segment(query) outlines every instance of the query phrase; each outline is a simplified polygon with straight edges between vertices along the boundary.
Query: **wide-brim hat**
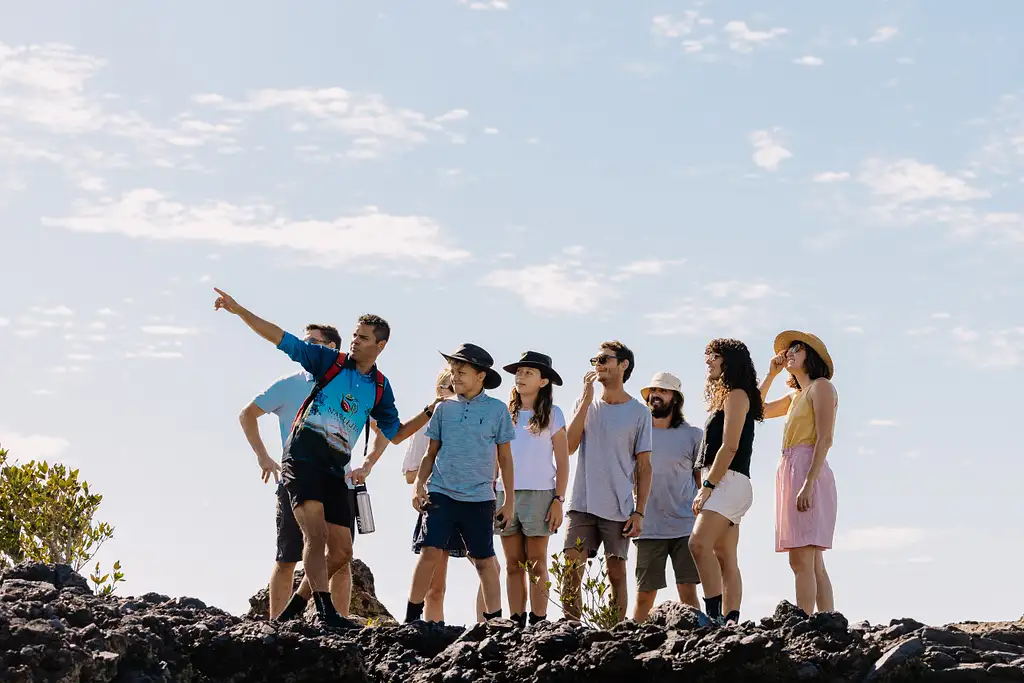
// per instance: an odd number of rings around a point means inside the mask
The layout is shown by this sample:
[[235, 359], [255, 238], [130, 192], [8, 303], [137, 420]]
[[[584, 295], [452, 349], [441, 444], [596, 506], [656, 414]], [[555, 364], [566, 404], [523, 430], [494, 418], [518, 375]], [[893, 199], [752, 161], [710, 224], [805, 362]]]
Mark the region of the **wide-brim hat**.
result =
[[492, 368], [493, 360], [490, 354], [482, 348], [474, 344], [464, 343], [452, 354], [439, 353], [448, 361], [455, 360], [465, 362], [487, 373], [484, 381], [484, 388], [490, 390], [500, 386], [502, 379], [500, 374]]
[[552, 359], [548, 356], [542, 353], [533, 351], [527, 351], [522, 353], [520, 360], [511, 364], [505, 365], [503, 369], [511, 374], [515, 374], [520, 367], [525, 367], [536, 368], [541, 372], [542, 376], [546, 378], [553, 384], [558, 386], [562, 386], [562, 380], [560, 376], [552, 367]]
[[776, 354], [783, 352], [787, 349], [795, 342], [800, 342], [813, 349], [824, 361], [828, 369], [828, 379], [831, 379], [834, 374], [834, 366], [833, 361], [823, 341], [813, 334], [801, 331], [793, 330], [786, 330], [777, 335], [774, 341], [774, 350]]
[[677, 377], [670, 373], [666, 372], [660, 372], [655, 374], [648, 384], [640, 390], [641, 395], [646, 403], [651, 389], [658, 388], [678, 392], [682, 397], [681, 382]]

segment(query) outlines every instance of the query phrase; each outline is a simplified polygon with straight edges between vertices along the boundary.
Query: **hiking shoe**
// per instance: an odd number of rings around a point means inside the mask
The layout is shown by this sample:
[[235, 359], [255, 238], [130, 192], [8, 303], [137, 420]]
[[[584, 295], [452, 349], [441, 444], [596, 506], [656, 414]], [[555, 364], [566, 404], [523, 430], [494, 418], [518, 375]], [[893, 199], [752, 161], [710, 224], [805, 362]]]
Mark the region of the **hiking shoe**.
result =
[[362, 628], [359, 624], [335, 612], [336, 613], [325, 615], [317, 615], [317, 621], [321, 627], [342, 630], [358, 630]]

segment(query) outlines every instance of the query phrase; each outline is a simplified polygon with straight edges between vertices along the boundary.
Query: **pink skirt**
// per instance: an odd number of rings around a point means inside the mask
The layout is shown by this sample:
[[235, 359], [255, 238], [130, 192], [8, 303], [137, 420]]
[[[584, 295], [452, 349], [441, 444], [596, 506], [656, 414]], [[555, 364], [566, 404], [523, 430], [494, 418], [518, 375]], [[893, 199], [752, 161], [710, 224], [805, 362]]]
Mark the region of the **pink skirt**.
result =
[[812, 546], [829, 550], [832, 546], [837, 515], [837, 490], [834, 476], [826, 458], [813, 489], [810, 510], [799, 512], [796, 505], [797, 497], [812, 463], [814, 449], [812, 445], [800, 445], [783, 449], [776, 476], [776, 552], [784, 552], [792, 549]]

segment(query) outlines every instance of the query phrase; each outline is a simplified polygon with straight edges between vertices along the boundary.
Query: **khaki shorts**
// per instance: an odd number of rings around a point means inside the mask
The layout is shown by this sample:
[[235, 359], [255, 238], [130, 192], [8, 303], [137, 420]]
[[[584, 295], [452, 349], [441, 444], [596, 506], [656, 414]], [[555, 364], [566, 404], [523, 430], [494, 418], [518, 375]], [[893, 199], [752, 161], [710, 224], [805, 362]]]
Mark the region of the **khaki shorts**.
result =
[[666, 587], [666, 561], [671, 558], [676, 584], [700, 584], [699, 574], [688, 546], [689, 536], [675, 539], [640, 539], [636, 540], [637, 550], [636, 578], [638, 592], [653, 592]]
[[[516, 490], [514, 498], [514, 516], [507, 523], [503, 530], [495, 519], [494, 533], [503, 536], [511, 536], [520, 533], [528, 537], [536, 537], [549, 536], [553, 534], [545, 518], [556, 491], [552, 490]], [[496, 508], [500, 508], [504, 503], [505, 498], [503, 490], [496, 490]]]
[[577, 538], [581, 541], [581, 548], [588, 558], [595, 558], [599, 548], [603, 544], [606, 555], [626, 560], [628, 556], [629, 540], [623, 533], [625, 522], [606, 519], [584, 512], [570, 510], [567, 514], [568, 518], [568, 527], [564, 546], [564, 550], [576, 549]]

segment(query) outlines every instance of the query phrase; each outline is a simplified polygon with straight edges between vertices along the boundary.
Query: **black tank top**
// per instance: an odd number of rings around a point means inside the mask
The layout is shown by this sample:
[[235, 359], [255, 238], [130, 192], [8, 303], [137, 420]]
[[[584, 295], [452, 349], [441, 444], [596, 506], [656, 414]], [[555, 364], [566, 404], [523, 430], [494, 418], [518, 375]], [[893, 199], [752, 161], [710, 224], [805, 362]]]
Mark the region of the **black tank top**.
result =
[[[695, 467], [700, 468], [712, 466], [717, 453], [722, 446], [724, 427], [724, 410], [719, 410], [710, 416], [706, 422], [701, 450]], [[728, 469], [736, 471], [750, 478], [750, 466], [754, 436], [755, 421], [752, 412], [748, 410], [741, 435], [737, 451], [730, 464]]]

